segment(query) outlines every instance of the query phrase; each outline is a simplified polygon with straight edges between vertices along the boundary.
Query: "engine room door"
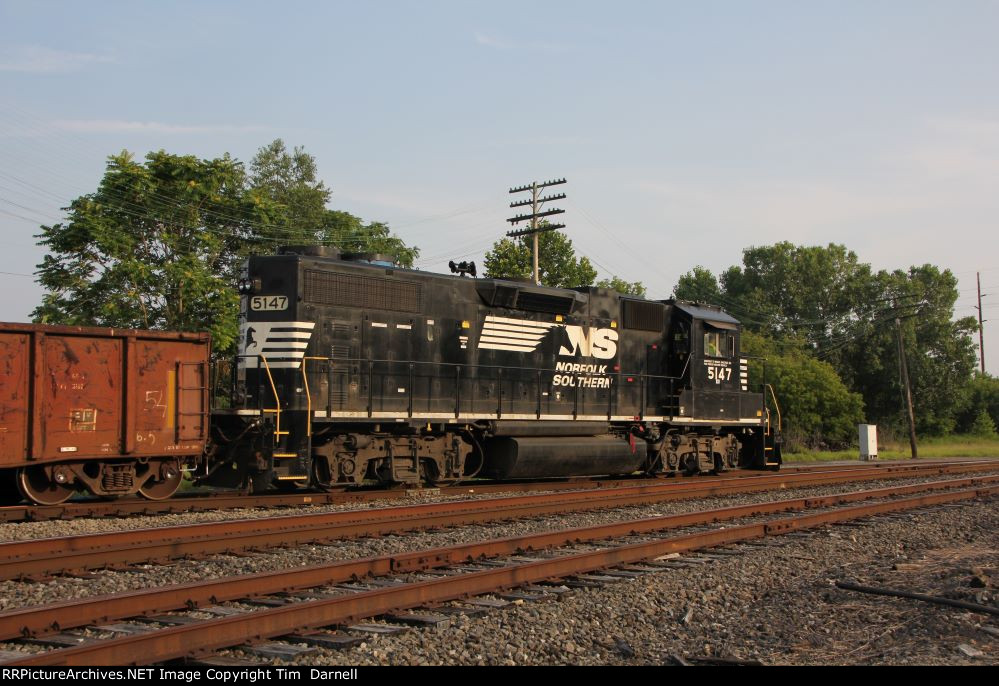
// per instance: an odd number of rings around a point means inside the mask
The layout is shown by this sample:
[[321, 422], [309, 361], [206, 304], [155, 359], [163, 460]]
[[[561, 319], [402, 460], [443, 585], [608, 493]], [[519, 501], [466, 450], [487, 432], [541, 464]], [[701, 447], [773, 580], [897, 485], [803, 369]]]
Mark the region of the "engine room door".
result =
[[364, 396], [370, 399], [372, 412], [396, 412], [403, 416], [407, 415], [411, 404], [411, 382], [416, 370], [411, 368], [413, 359], [413, 323], [408, 320], [401, 322], [376, 314], [366, 314], [363, 321], [362, 338], [363, 363], [360, 372]]

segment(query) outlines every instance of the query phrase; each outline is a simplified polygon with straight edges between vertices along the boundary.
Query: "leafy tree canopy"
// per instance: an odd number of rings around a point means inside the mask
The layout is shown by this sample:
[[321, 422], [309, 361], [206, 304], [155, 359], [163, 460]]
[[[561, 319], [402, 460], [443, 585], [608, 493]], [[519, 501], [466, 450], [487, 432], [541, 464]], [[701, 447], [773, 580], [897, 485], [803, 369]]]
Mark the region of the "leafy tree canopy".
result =
[[183, 330], [209, 330], [220, 347], [228, 347], [237, 335], [238, 296], [227, 278], [234, 272], [233, 258], [243, 243], [259, 237], [258, 225], [267, 226], [279, 209], [266, 198], [249, 192], [243, 164], [227, 156], [209, 161], [160, 151], [148, 154], [144, 165], [125, 152], [112, 156], [97, 191], [71, 201], [66, 222], [43, 227], [39, 242], [49, 250], [38, 267], [39, 281], [48, 291], [33, 314], [36, 321], [50, 323]]
[[614, 275], [609, 279], [603, 279], [594, 284], [599, 287], [614, 290], [622, 294], [633, 295], [642, 298], [646, 298], [646, 289], [641, 282], [628, 282]]
[[764, 335], [782, 350], [801, 349], [816, 359], [828, 362], [850, 390], [863, 395], [868, 421], [900, 427], [904, 421], [899, 370], [898, 329], [901, 329], [912, 384], [918, 431], [939, 435], [970, 424], [974, 418], [957, 417], [975, 364], [974, 344], [971, 335], [978, 325], [972, 318], [954, 319], [954, 305], [958, 296], [957, 281], [952, 273], [929, 264], [902, 270], [876, 272], [843, 245], [797, 246], [787, 242], [744, 250], [742, 265], [729, 267], [718, 280], [711, 272], [698, 266], [680, 278], [675, 291], [678, 297], [719, 304], [741, 320], [748, 329]]
[[342, 252], [356, 252], [379, 253], [393, 256], [401, 266], [411, 268], [419, 254], [419, 248], [408, 246], [398, 237], [393, 234], [387, 224], [380, 222], [365, 223], [359, 218], [346, 212], [329, 210], [323, 214], [321, 227], [316, 237], [317, 242], [338, 247]]
[[109, 157], [105, 173], [96, 191], [71, 201], [65, 222], [40, 227], [39, 241], [48, 251], [38, 269], [38, 279], [47, 291], [32, 317], [44, 323], [180, 330], [209, 330], [218, 352], [232, 348], [238, 333], [238, 297], [234, 286], [240, 263], [250, 254], [269, 254], [282, 244], [325, 243], [345, 251], [392, 253], [409, 267], [419, 251], [392, 234], [386, 223], [366, 222], [349, 214], [325, 208], [331, 192], [317, 178], [315, 160], [299, 147], [289, 154], [280, 139], [261, 149], [251, 163], [249, 174], [242, 163], [228, 155], [209, 160], [157, 151], [148, 154], [142, 163], [126, 151]]
[[[572, 288], [592, 285], [598, 274], [587, 257], [576, 258], [571, 239], [560, 231], [546, 231], [539, 234], [539, 273], [541, 284], [551, 287]], [[488, 278], [531, 278], [533, 269], [532, 254], [533, 239], [529, 236], [512, 239], [505, 238], [497, 242], [484, 258], [485, 274]]]
[[765, 381], [773, 386], [782, 415], [784, 430], [791, 443], [800, 442], [812, 447], [837, 447], [848, 444], [854, 439], [857, 424], [863, 420], [863, 401], [861, 395], [850, 391], [843, 383], [832, 366], [811, 356], [804, 345], [791, 346], [778, 344], [765, 336], [747, 330], [742, 333], [741, 348], [743, 354], [765, 359], [765, 363], [755, 359], [750, 363], [750, 383], [755, 386], [763, 382], [765, 364]]
[[297, 147], [289, 154], [282, 139], [277, 139], [268, 145], [260, 148], [250, 164], [250, 183], [253, 190], [273, 201], [280, 211], [274, 221], [293, 243], [296, 234], [301, 234], [301, 240], [309, 240], [322, 230], [331, 192], [317, 176], [318, 172], [315, 158], [305, 152], [302, 147]]
[[712, 304], [718, 304], [720, 300], [720, 290], [717, 278], [707, 269], [699, 265], [680, 277], [677, 285], [674, 289], [674, 297], [681, 300], [696, 301]]
[[[571, 239], [559, 231], [547, 231], [539, 234], [539, 272], [542, 285], [552, 287], [575, 288], [593, 285], [598, 273], [587, 257], [576, 257]], [[533, 270], [532, 237], [526, 236], [513, 239], [506, 238], [496, 242], [484, 258], [485, 276], [489, 278], [531, 278]], [[615, 290], [623, 294], [646, 297], [646, 289], [641, 282], [628, 282], [616, 276], [598, 281], [595, 286]]]

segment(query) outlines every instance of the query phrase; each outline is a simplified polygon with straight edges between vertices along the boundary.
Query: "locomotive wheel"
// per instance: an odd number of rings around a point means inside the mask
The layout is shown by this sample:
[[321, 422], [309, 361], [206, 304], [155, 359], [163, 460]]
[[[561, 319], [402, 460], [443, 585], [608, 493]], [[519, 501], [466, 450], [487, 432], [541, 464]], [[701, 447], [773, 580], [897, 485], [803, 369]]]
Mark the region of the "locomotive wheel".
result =
[[155, 501], [168, 499], [178, 491], [183, 479], [183, 474], [176, 462], [169, 461], [157, 464], [153, 463], [149, 470], [158, 472], [155, 477], [148, 479], [138, 491], [139, 495], [149, 500]]
[[435, 461], [427, 459], [421, 459], [420, 464], [421, 480], [423, 485], [427, 487], [444, 487], [457, 483], [458, 478], [441, 478], [439, 469]]
[[316, 488], [323, 491], [328, 491], [333, 488], [335, 480], [331, 474], [328, 462], [323, 458], [313, 458], [311, 465], [311, 485]]
[[35, 466], [17, 469], [17, 486], [23, 496], [28, 500], [40, 505], [57, 505], [66, 501], [77, 491], [72, 485], [65, 483], [59, 483], [50, 477], [51, 471], [47, 472], [45, 467]]

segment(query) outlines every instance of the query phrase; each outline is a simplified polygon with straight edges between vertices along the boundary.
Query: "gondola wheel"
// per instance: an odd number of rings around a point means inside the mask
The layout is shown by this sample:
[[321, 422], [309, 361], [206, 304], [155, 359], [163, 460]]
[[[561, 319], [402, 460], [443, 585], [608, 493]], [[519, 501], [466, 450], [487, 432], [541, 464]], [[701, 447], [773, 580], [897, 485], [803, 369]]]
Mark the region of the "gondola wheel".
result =
[[68, 483], [59, 483], [52, 478], [52, 471], [40, 466], [18, 468], [17, 477], [17, 486], [23, 496], [31, 502], [41, 505], [57, 505], [66, 501], [75, 493], [76, 489]]
[[178, 464], [173, 461], [164, 461], [150, 468], [157, 471], [156, 476], [147, 480], [138, 490], [139, 495], [146, 499], [155, 501], [168, 499], [178, 491], [183, 479], [183, 474]]

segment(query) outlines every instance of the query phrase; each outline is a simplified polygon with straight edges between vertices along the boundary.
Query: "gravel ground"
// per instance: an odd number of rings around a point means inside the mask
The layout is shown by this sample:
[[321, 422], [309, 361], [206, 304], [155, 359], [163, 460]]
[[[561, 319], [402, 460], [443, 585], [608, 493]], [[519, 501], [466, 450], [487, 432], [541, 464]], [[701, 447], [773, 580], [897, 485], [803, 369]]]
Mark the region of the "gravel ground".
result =
[[[83, 517], [69, 520], [50, 520], [34, 522], [0, 522], [0, 542], [41, 538], [82, 535], [105, 532], [208, 523], [236, 519], [253, 519], [314, 513], [348, 511], [426, 503], [432, 503], [465, 500], [482, 500], [499, 499], [519, 494], [509, 492], [453, 495], [443, 495], [433, 489], [414, 490], [406, 499], [398, 499], [316, 506], [299, 506], [284, 508], [252, 508], [180, 513], [170, 513], [122, 517], [90, 518]], [[869, 462], [797, 463], [791, 467], [821, 470], [832, 467], [845, 467], [850, 466], [875, 468]], [[635, 480], [634, 486], [650, 485], [647, 481]], [[969, 461], [979, 461], [971, 459], [953, 458], [948, 462]], [[528, 495], [542, 494], [546, 491], [532, 491]], [[696, 478], [685, 482], [695, 484]], [[885, 480], [885, 484], [900, 480]]]
[[[598, 589], [576, 590], [555, 602], [521, 602], [476, 618], [457, 617], [450, 626], [370, 638], [357, 648], [341, 652], [321, 650], [301, 660], [303, 664], [356, 665], [462, 664], [481, 665], [559, 664], [661, 665], [674, 663], [674, 655], [689, 660], [718, 657], [760, 661], [766, 664], [851, 664], [999, 665], [999, 640], [982, 627], [999, 631], [995, 617], [909, 600], [873, 596], [840, 590], [832, 584], [838, 580], [944, 595], [996, 606], [999, 557], [999, 512], [995, 500], [882, 519], [862, 527], [835, 526], [807, 538], [785, 538], [765, 547], [740, 547], [744, 554], [708, 564], [655, 573]], [[238, 650], [228, 655], [259, 660]]]
[[[10, 522], [0, 523], [0, 542], [19, 540], [31, 540], [39, 538], [83, 535], [97, 533], [209, 523], [237, 519], [257, 519], [320, 513], [363, 510], [428, 503], [434, 503], [465, 500], [487, 500], [508, 497], [515, 494], [507, 493], [489, 493], [470, 495], [443, 495], [432, 489], [421, 489], [402, 499], [388, 499], [376, 501], [310, 506], [298, 506], [278, 508], [245, 508], [198, 512], [170, 513], [121, 517], [91, 518], [81, 517], [68, 520], [49, 520], [33, 522]], [[636, 481], [635, 485], [645, 485], [646, 482]]]
[[[309, 545], [244, 556], [221, 555], [201, 560], [180, 560], [167, 565], [150, 565], [131, 568], [127, 571], [96, 571], [91, 578], [62, 577], [45, 582], [0, 581], [0, 610], [4, 610], [71, 599], [257, 572], [271, 571], [357, 558], [433, 548], [475, 541], [583, 526], [589, 526], [632, 519], [690, 512], [732, 505], [828, 494], [936, 480], [935, 478], [913, 480], [890, 480], [813, 488], [791, 489], [786, 491], [727, 496], [579, 513], [568, 513], [541, 518], [503, 522], [449, 529], [344, 541], [329, 545]], [[91, 523], [97, 531], [106, 531], [118, 524], [128, 524], [134, 520], [81, 520], [67, 522], [75, 528]], [[37, 526], [57, 524], [52, 522], [9, 524], [34, 530]], [[238, 517], [234, 512], [215, 513], [219, 520]], [[164, 517], [142, 517], [146, 520], [158, 520]], [[274, 510], [265, 510], [261, 512], [274, 514]]]
[[[782, 539], [770, 547], [741, 547], [743, 554], [701, 566], [669, 570], [597, 589], [575, 590], [557, 602], [524, 602], [474, 618], [457, 616], [449, 627], [415, 630], [396, 636], [371, 637], [360, 647], [344, 652], [318, 651], [302, 662], [330, 664], [668, 664], [675, 654], [686, 658], [721, 656], [760, 660], [768, 664], [995, 664], [999, 659], [996, 638], [978, 625], [997, 626], [995, 618], [913, 601], [864, 595], [836, 589], [835, 579], [951, 596], [996, 605], [999, 509], [994, 501], [877, 521], [866, 527], [835, 527], [806, 539]], [[244, 557], [223, 556], [119, 572], [98, 572], [93, 579], [63, 578], [44, 583], [0, 582], [0, 606], [5, 609], [114, 592], [417, 549], [548, 530], [699, 510], [722, 506], [933, 480], [899, 480], [724, 497], [586, 513], [571, 513], [539, 519], [303, 547]], [[112, 520], [75, 520], [73, 526], [95, 525], [99, 531], [123, 522]], [[169, 515], [124, 520], [129, 526], [139, 519], [160, 521], [190, 515]], [[218, 519], [246, 516], [246, 512], [215, 513]], [[4, 525], [30, 528], [58, 523], [42, 522]], [[252, 512], [260, 516], [274, 515], [273, 510]]]

